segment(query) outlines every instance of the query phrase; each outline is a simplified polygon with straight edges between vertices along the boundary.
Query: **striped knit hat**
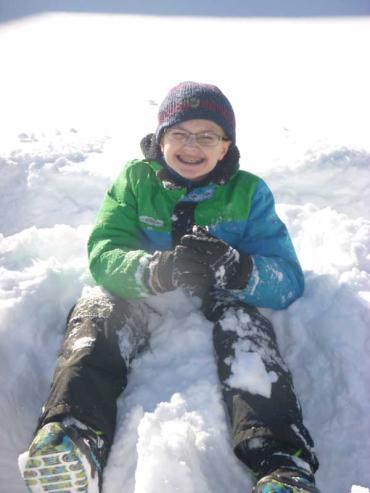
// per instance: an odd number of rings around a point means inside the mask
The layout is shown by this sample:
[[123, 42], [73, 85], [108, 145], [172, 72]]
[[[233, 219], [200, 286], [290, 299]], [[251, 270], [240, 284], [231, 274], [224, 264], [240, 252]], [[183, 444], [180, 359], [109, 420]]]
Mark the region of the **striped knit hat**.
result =
[[173, 125], [192, 119], [203, 119], [212, 121], [222, 127], [225, 133], [230, 140], [235, 144], [235, 117], [233, 109], [229, 101], [223, 93], [214, 85], [186, 81], [179, 84], [171, 89], [159, 107], [158, 118], [158, 126], [156, 132], [156, 138], [159, 143], [164, 130]]

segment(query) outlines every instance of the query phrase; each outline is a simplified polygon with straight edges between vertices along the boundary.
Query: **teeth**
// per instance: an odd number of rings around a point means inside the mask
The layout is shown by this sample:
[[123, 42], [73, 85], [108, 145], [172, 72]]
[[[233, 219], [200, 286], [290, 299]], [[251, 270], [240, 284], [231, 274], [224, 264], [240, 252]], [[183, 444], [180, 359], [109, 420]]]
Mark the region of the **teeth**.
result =
[[199, 159], [193, 160], [182, 158], [180, 155], [179, 158], [182, 162], [189, 164], [200, 164], [203, 160], [204, 159]]

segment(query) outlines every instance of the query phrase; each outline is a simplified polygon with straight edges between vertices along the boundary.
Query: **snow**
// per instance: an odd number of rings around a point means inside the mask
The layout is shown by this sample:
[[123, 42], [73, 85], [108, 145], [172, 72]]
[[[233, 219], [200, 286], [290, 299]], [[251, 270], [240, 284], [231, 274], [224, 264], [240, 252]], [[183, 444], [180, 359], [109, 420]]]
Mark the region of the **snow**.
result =
[[247, 349], [243, 350], [237, 347], [236, 346], [235, 360], [231, 364], [231, 368], [232, 376], [227, 380], [227, 384], [231, 387], [246, 390], [253, 394], [258, 394], [268, 398], [271, 396], [271, 385], [278, 380], [277, 374], [274, 372], [267, 372], [264, 364], [260, 355], [256, 353], [250, 353]]
[[[370, 142], [368, 130], [370, 71], [367, 61], [370, 38], [369, 18], [301, 20], [176, 18], [61, 14], [45, 14], [0, 26], [0, 43], [8, 48], [0, 53], [1, 78], [0, 217], [0, 476], [7, 493], [26, 492], [17, 470], [17, 456], [27, 448], [48, 390], [68, 312], [83, 290], [94, 286], [86, 264], [86, 240], [105, 191], [126, 160], [140, 156], [138, 140], [155, 126], [156, 105], [171, 86], [182, 80], [199, 80], [218, 84], [230, 98], [236, 110], [242, 167], [263, 176], [275, 193], [279, 214], [288, 226], [306, 275], [305, 295], [284, 311], [263, 310], [275, 326], [282, 354], [293, 373], [295, 386], [303, 407], [306, 424], [313, 434], [321, 466], [316, 480], [323, 493], [369, 493], [370, 317]], [[198, 301], [179, 291], [150, 300], [162, 315], [152, 318], [150, 347], [134, 361], [127, 388], [120, 398], [116, 438], [105, 474], [104, 493], [249, 492], [253, 479], [233, 455], [214, 361], [211, 324], [201, 316]], [[257, 360], [239, 359], [232, 376], [237, 384], [250, 370], [261, 369]], [[257, 392], [267, 394], [274, 376], [259, 372], [260, 380], [252, 382]], [[207, 52], [198, 48], [208, 39]]]

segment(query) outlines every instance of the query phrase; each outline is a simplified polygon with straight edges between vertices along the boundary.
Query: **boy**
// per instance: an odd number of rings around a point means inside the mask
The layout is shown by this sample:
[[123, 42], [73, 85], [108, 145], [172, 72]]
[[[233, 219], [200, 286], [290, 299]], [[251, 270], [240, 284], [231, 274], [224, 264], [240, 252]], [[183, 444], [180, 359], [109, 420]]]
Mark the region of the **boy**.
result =
[[[256, 476], [255, 493], [279, 493], [318, 492], [314, 484], [314, 473], [318, 466], [311, 437], [304, 425], [300, 406], [294, 392], [291, 375], [280, 355], [272, 325], [255, 307], [285, 308], [302, 294], [304, 287], [303, 275], [287, 230], [276, 214], [272, 194], [262, 179], [239, 169], [239, 153], [236, 145], [234, 112], [229, 101], [216, 86], [185, 81], [173, 88], [160, 105], [156, 133], [145, 137], [140, 143], [146, 159], [130, 161], [107, 194], [88, 242], [90, 270], [95, 279], [108, 293], [81, 298], [68, 317], [66, 336], [57, 364], [50, 393], [29, 451], [21, 455], [19, 462], [23, 477], [31, 492], [43, 491], [43, 484], [51, 491], [76, 492], [80, 491], [97, 492], [102, 490], [102, 474], [113, 439], [116, 419], [116, 399], [125, 387], [130, 362], [147, 341], [147, 322], [150, 311], [144, 297], [170, 291], [179, 287], [201, 298], [203, 314], [214, 323], [214, 345], [222, 391], [231, 421], [235, 454]], [[243, 344], [245, 356], [257, 358], [271, 377], [271, 386], [259, 392], [245, 384], [242, 389], [232, 386], [233, 365], [238, 357], [236, 349], [238, 344]], [[232, 312], [237, 327], [224, 328], [221, 321]]]

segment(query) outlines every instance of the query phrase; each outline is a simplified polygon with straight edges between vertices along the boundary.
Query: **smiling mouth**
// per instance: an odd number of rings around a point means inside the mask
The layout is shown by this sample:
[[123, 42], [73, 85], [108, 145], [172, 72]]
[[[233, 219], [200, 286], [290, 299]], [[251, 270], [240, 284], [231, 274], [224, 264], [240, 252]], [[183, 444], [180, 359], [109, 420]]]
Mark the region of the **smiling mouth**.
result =
[[204, 162], [204, 158], [201, 158], [197, 160], [187, 160], [178, 155], [177, 158], [181, 163], [188, 165], [198, 165], [203, 163]]

